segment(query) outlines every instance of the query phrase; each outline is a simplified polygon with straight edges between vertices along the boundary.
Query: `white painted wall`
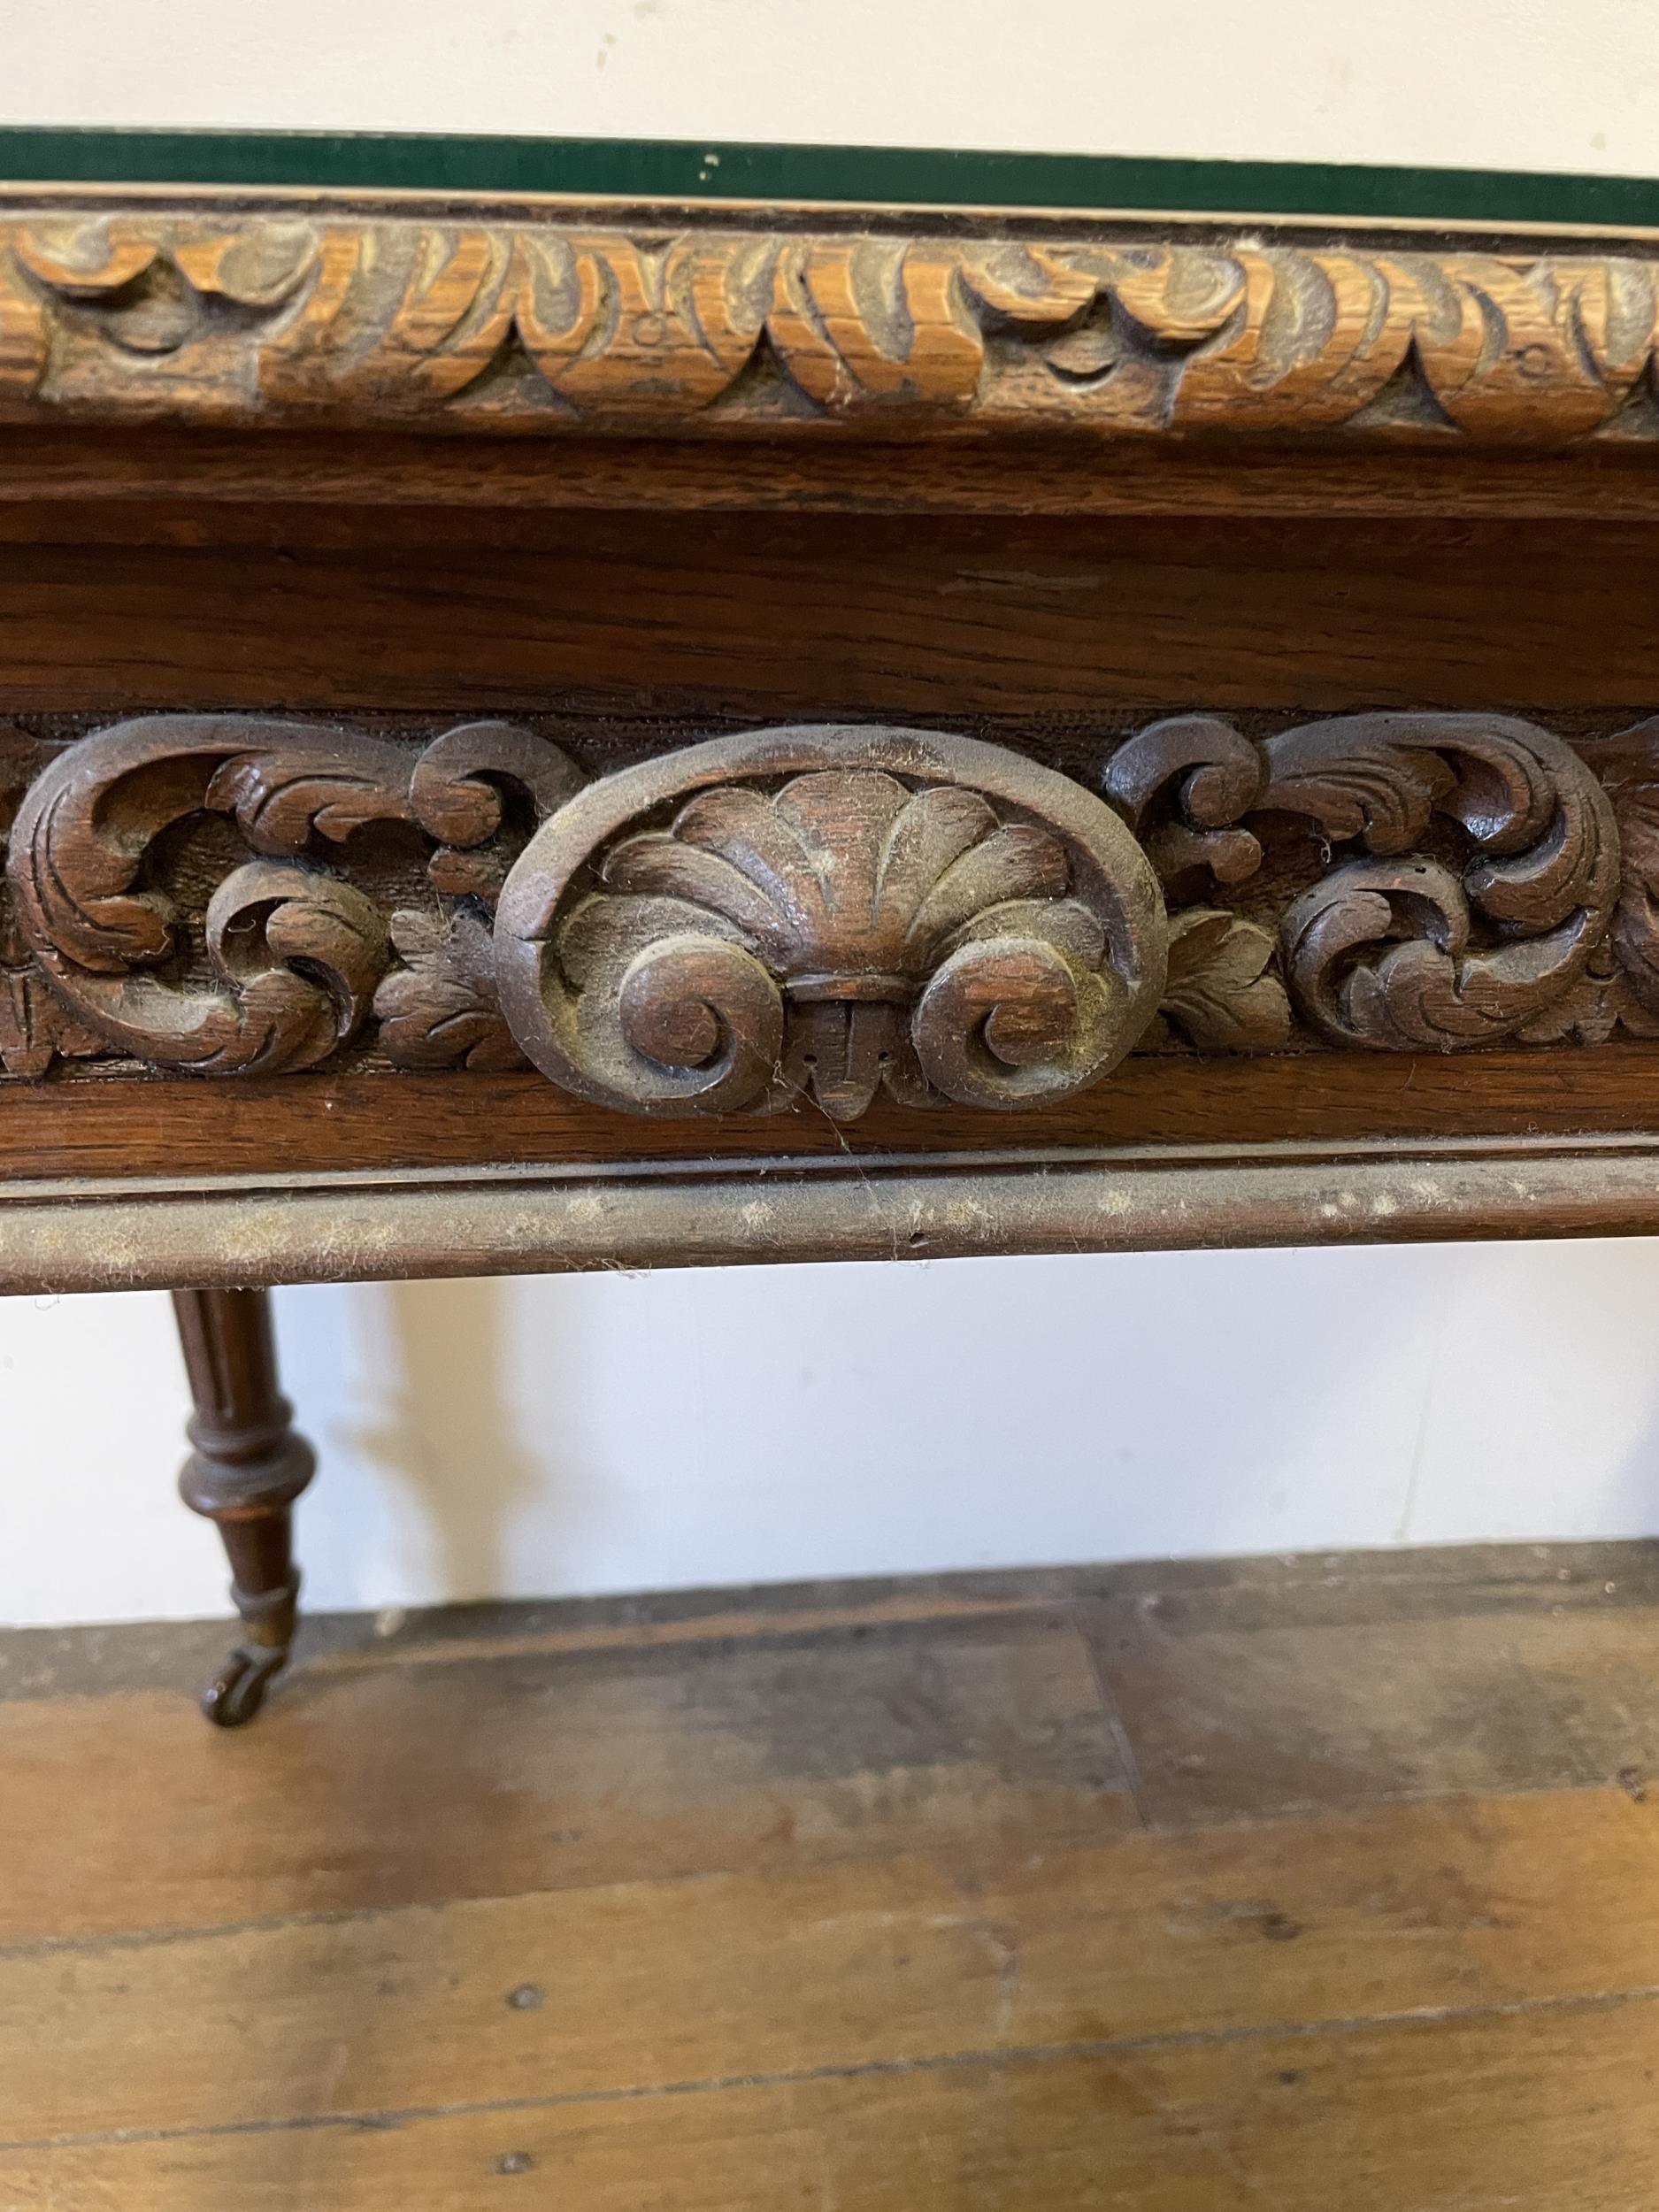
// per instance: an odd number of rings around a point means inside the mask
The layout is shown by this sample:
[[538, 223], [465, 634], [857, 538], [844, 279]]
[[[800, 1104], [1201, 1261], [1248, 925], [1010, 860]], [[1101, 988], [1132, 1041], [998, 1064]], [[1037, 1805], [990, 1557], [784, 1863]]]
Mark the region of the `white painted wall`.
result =
[[[288, 1382], [326, 1466], [303, 1511], [310, 1601], [326, 1607], [1174, 1553], [1640, 1533], [1659, 1530], [1659, 1241], [1504, 1248], [1003, 1261], [293, 1291], [278, 1306]], [[1659, 173], [1659, 0], [1394, 0], [1386, 10], [1325, 0], [9, 0], [0, 122], [433, 129], [955, 145]], [[224, 1583], [214, 1537], [172, 1499], [185, 1397], [164, 1299], [0, 1301], [0, 1372], [11, 1470], [0, 1513], [0, 1622], [216, 1612]]]
[[453, 131], [968, 147], [1650, 173], [1659, 165], [1659, 7], [1651, 0], [7, 0], [0, 119], [15, 122]]

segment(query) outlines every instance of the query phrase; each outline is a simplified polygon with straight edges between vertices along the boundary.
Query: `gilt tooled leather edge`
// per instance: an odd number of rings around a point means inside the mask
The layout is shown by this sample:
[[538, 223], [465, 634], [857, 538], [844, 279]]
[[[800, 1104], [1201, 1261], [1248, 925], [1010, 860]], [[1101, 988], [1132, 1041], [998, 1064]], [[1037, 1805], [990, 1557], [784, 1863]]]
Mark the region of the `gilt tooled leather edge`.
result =
[[1348, 444], [1640, 445], [1658, 437], [1659, 261], [1637, 250], [1590, 253], [1264, 243], [1221, 228], [1211, 241], [1027, 234], [992, 239], [828, 227], [810, 233], [744, 224], [653, 230], [543, 216], [517, 220], [325, 211], [234, 213], [147, 204], [97, 212], [66, 201], [0, 218], [0, 419], [265, 426], [795, 439], [830, 428], [910, 438], [1037, 431], [1153, 441], [1199, 435], [1333, 436]]

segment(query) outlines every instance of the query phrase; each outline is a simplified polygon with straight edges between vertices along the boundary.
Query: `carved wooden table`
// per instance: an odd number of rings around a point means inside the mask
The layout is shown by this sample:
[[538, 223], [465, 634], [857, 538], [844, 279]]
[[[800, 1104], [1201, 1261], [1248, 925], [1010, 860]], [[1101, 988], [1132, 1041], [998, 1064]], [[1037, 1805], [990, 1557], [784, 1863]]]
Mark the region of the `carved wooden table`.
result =
[[597, 1266], [1659, 1229], [1659, 259], [1651, 241], [1157, 227], [1107, 221], [549, 206], [133, 202], [88, 194], [10, 202], [0, 252], [0, 584], [7, 868], [0, 1287], [173, 1287], [196, 1406], [183, 1494], [224, 1532], [247, 1636], [205, 1701], [227, 1724], [251, 1714], [294, 1630], [289, 1512], [312, 1467], [276, 1386], [264, 1286], [280, 1281]]

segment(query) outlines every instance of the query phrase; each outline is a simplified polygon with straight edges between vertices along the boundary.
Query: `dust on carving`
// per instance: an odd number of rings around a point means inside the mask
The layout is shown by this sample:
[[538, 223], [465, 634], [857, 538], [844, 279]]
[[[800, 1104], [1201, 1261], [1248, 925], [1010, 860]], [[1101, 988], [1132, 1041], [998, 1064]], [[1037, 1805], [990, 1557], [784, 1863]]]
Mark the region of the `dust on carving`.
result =
[[1659, 309], [1652, 264], [1635, 255], [1422, 252], [1267, 243], [1244, 236], [1199, 242], [1036, 235], [989, 240], [827, 227], [815, 234], [710, 227], [664, 236], [557, 219], [509, 222], [348, 213], [317, 222], [134, 208], [95, 217], [48, 211], [10, 220], [0, 238], [0, 414], [71, 408], [81, 418], [403, 426], [611, 434], [807, 434], [824, 425], [902, 419], [906, 435], [1019, 426], [1110, 438], [1302, 433], [1523, 446], [1654, 435], [1651, 375]]
[[0, 1064], [18, 1076], [98, 1056], [202, 1073], [279, 1072], [350, 1051], [411, 1068], [540, 1069], [580, 1094], [634, 1112], [768, 1110], [807, 1098], [835, 1119], [856, 1119], [882, 1091], [901, 1104], [1037, 1105], [1102, 1079], [1125, 1051], [1465, 1050], [1501, 1038], [1540, 1044], [1659, 1034], [1659, 718], [1571, 742], [1518, 716], [1398, 712], [1313, 719], [1172, 715], [1095, 749], [1094, 791], [1010, 748], [941, 732], [813, 725], [683, 747], [592, 780], [560, 745], [528, 726], [486, 719], [413, 734], [280, 717], [157, 715], [126, 720], [65, 744], [0, 729], [0, 818], [12, 815], [0, 953]]

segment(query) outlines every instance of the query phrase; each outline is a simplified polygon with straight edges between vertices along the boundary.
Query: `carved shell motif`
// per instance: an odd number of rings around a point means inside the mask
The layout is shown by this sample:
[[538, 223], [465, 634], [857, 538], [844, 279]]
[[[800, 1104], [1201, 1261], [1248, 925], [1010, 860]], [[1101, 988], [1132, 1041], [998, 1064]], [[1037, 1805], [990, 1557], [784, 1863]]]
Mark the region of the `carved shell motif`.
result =
[[716, 741], [594, 784], [542, 826], [508, 879], [496, 925], [496, 963], [503, 1010], [516, 1038], [545, 1074], [595, 1102], [641, 1112], [724, 1111], [784, 1103], [806, 1092], [837, 1119], [861, 1114], [879, 1087], [910, 1102], [937, 1094], [975, 1107], [1033, 1104], [1079, 1089], [1116, 1064], [1154, 1017], [1164, 983], [1168, 933], [1153, 870], [1118, 818], [1076, 784], [993, 747], [900, 730], [820, 728]]

